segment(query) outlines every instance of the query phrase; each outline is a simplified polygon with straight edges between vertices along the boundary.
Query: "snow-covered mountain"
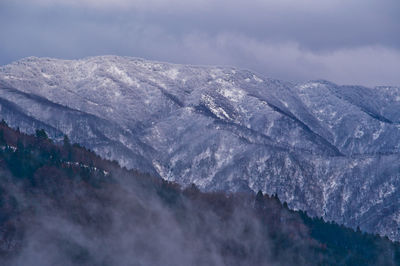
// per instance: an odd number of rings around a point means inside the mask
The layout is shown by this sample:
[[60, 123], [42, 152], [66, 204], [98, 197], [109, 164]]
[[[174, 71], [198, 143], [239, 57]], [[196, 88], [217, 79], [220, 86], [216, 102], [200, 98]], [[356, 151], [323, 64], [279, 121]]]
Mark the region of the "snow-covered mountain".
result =
[[314, 81], [301, 84], [293, 84], [263, 77], [250, 71], [232, 68], [177, 65], [124, 57], [102, 56], [73, 61], [42, 58], [28, 58], [0, 68], [0, 116], [12, 126], [31, 133], [38, 128], [44, 128], [53, 138], [60, 139], [66, 134], [75, 142], [81, 143], [106, 158], [117, 160], [123, 166], [134, 168], [186, 185], [193, 183], [205, 190], [262, 190], [270, 194], [276, 193], [293, 208], [306, 210], [311, 214], [368, 231], [386, 235], [400, 241], [400, 88], [394, 87], [367, 88], [358, 86], [340, 86], [324, 81]]

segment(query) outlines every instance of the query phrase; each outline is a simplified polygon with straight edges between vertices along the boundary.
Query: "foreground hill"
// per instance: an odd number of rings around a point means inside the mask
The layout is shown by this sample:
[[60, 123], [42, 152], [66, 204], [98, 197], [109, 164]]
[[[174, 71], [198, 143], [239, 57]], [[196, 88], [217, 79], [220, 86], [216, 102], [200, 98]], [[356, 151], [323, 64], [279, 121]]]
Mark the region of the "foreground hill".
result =
[[330, 223], [317, 218], [311, 219], [303, 212], [290, 211], [276, 196], [270, 197], [259, 192], [256, 196], [252, 193], [202, 193], [194, 185], [182, 190], [179, 185], [158, 178], [119, 168], [116, 163], [103, 160], [91, 152], [77, 145], [71, 145], [66, 137], [62, 146], [53, 144], [44, 131], [36, 131], [36, 137], [22, 134], [1, 123], [0, 128], [0, 264], [5, 265], [121, 265], [221, 265], [398, 265], [400, 261], [400, 245], [382, 237], [367, 234]]
[[52, 138], [60, 140], [66, 133], [71, 140], [95, 151], [104, 158], [116, 160], [123, 166], [186, 185], [193, 183], [205, 191], [262, 191], [271, 194], [277, 194], [293, 208], [304, 210], [311, 214], [367, 231], [382, 234], [396, 240], [400, 240], [400, 180], [398, 176], [400, 165], [400, 88], [388, 87], [367, 88], [356, 86], [340, 86], [324, 81], [315, 81], [302, 84], [293, 84], [265, 78], [249, 71], [223, 67], [205, 67], [167, 64], [126, 57], [102, 56], [73, 61], [37, 58], [28, 58], [0, 68], [0, 116], [22, 131], [32, 133], [35, 128], [44, 128]]

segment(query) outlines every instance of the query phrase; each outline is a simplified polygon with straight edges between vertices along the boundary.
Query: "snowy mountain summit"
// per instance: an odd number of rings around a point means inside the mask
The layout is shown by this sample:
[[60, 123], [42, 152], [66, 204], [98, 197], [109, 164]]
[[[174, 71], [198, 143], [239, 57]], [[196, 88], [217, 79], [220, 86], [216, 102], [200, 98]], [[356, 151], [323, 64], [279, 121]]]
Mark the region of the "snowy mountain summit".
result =
[[31, 133], [38, 128], [44, 128], [53, 138], [61, 140], [64, 134], [108, 159], [115, 159], [123, 166], [140, 170], [185, 185], [194, 183], [203, 190], [243, 191], [260, 189], [271, 194], [276, 193], [293, 208], [306, 210], [309, 214], [318, 216], [364, 230], [385, 235], [395, 240], [400, 239], [400, 87], [379, 87], [341, 86], [325, 81], [313, 81], [302, 84], [294, 84], [266, 78], [250, 71], [231, 68], [178, 65], [125, 57], [102, 56], [76, 60], [63, 60], [43, 58], [27, 58], [0, 68], [0, 116], [12, 126]]

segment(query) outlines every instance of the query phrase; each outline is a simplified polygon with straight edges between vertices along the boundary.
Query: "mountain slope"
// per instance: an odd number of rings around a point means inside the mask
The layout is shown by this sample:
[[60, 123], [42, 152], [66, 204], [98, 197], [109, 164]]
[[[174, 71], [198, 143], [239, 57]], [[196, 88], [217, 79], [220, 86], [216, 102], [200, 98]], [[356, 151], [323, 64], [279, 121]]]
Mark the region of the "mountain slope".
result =
[[367, 231], [386, 235], [393, 239], [400, 239], [399, 170], [400, 132], [399, 126], [400, 88], [380, 88], [373, 89], [356, 86], [340, 86], [324, 81], [314, 81], [302, 84], [293, 84], [265, 78], [249, 71], [231, 68], [176, 65], [123, 57], [103, 56], [74, 61], [37, 58], [28, 58], [0, 68], [0, 113], [11, 125], [27, 132], [33, 128], [44, 128], [52, 137], [60, 139], [66, 133], [72, 140], [92, 149], [105, 158], [118, 160], [122, 166], [138, 169], [184, 185], [194, 183], [204, 190], [244, 191], [261, 189], [270, 194], [276, 193], [293, 208], [305, 210], [312, 215], [316, 215]]
[[183, 190], [175, 183], [119, 168], [117, 164], [105, 160], [77, 145], [71, 145], [66, 138], [63, 145], [56, 145], [48, 139], [43, 131], [37, 131], [35, 137], [19, 133], [0, 123], [0, 264], [5, 265], [89, 265], [217, 265], [398, 265], [400, 261], [400, 245], [382, 237], [366, 234], [315, 218], [308, 217], [306, 213], [289, 210], [275, 195], [270, 197], [261, 193], [203, 193], [193, 186]]

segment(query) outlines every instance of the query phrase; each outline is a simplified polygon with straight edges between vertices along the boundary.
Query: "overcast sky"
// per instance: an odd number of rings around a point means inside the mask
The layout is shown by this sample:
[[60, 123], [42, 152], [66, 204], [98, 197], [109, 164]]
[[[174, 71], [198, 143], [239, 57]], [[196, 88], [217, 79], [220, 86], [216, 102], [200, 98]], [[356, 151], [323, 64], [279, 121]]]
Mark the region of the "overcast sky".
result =
[[0, 0], [0, 64], [3, 65], [27, 56], [41, 56], [74, 59], [89, 56], [109, 54], [132, 56], [176, 63], [226, 65], [253, 70], [265, 76], [295, 82], [316, 79], [326, 79], [340, 84], [383, 85], [400, 86], [400, 0], [173, 0]]

